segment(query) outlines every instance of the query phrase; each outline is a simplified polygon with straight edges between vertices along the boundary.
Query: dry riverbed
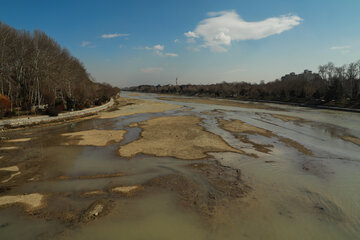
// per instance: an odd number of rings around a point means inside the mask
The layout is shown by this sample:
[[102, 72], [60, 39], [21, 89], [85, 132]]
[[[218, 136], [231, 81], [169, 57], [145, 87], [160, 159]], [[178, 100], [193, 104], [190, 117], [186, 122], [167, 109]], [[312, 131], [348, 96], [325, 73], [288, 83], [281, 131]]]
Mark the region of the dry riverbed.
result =
[[[298, 185], [289, 187], [280, 184], [293, 181], [292, 175], [308, 182], [310, 177], [305, 178], [304, 172], [296, 172], [296, 165], [281, 173], [291, 177], [279, 178], [276, 171], [284, 171], [278, 166], [288, 155], [277, 156], [279, 148], [289, 150], [290, 156], [313, 160], [318, 153], [297, 139], [266, 126], [265, 120], [277, 118], [289, 127], [302, 128], [308, 120], [288, 114], [279, 116], [277, 106], [212, 99], [160, 98], [168, 101], [209, 104], [217, 106], [204, 108], [191, 104], [185, 107], [186, 111], [169, 111], [184, 108], [176, 104], [141, 99], [142, 95], [131, 95], [138, 98], [118, 98], [114, 106], [106, 112], [99, 113], [99, 117], [82, 122], [38, 128], [5, 132], [0, 149], [0, 211], [19, 209], [21, 213], [32, 219], [29, 223], [44, 220], [57, 223], [61, 230], [46, 229], [47, 233], [42, 239], [56, 238], [71, 239], [73, 231], [80, 229], [89, 230], [101, 225], [101, 233], [113, 232], [115, 236], [126, 236], [123, 231], [134, 227], [138, 230], [142, 223], [134, 222], [148, 218], [152, 224], [157, 215], [140, 215], [154, 209], [164, 209], [173, 203], [173, 212], [164, 214], [164, 220], [158, 221], [162, 227], [170, 216], [180, 219], [180, 214], [190, 214], [211, 236], [224, 226], [236, 232], [241, 228], [250, 229], [247, 224], [253, 222], [252, 228], [272, 223], [285, 225], [298, 220], [295, 209], [289, 210], [283, 194], [299, 189]], [[314, 214], [323, 221], [340, 221], [335, 217], [346, 215], [339, 203], [312, 189], [306, 191], [307, 195], [291, 196], [291, 204], [295, 203], [308, 214]], [[145, 211], [142, 203], [130, 208], [132, 204], [152, 196], [159, 196], [163, 194], [171, 196], [171, 203], [151, 203]], [[337, 139], [355, 147], [360, 146], [359, 137], [344, 134]], [[274, 114], [240, 111], [251, 108], [260, 110], [275, 110]], [[10, 229], [9, 224], [0, 222], [0, 231]], [[224, 109], [218, 106], [238, 107], [239, 111]], [[107, 228], [110, 223], [119, 218], [121, 223], [114, 221], [115, 228]], [[157, 236], [150, 225], [143, 225], [146, 229]], [[231, 233], [231, 237], [248, 236], [242, 232], [238, 234]], [[175, 227], [179, 227], [185, 221], [177, 220]], [[226, 239], [230, 233], [213, 239]], [[316, 165], [311, 161], [307, 161], [309, 168]], [[264, 121], [252, 122], [254, 117]], [[242, 219], [241, 225], [236, 222], [237, 218]], [[290, 158], [289, 164], [298, 161]], [[279, 157], [273, 162], [272, 156]], [[351, 217], [343, 218], [351, 222]], [[279, 216], [286, 218], [279, 221]]]

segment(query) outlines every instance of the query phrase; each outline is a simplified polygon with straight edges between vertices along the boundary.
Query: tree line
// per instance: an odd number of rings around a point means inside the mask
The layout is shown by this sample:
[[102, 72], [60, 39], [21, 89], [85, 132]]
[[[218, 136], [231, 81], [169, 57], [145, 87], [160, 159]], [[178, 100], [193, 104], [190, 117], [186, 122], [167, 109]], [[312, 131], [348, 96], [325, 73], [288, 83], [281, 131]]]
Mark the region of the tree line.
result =
[[[4, 106], [0, 110], [1, 115], [8, 114], [15, 109], [24, 112], [29, 112], [36, 107], [40, 108], [45, 106], [61, 110], [80, 109], [94, 105], [99, 105], [105, 102], [121, 90], [105, 83], [97, 83], [86, 70], [82, 63], [77, 59], [71, 55], [67, 49], [63, 48], [54, 40], [43, 32], [36, 30], [32, 32], [22, 30], [18, 30], [0, 21], [0, 96], [2, 96], [3, 101], [0, 106]], [[11, 103], [11, 110], [7, 109], [9, 104], [4, 99]]]
[[224, 82], [216, 84], [200, 85], [194, 85], [190, 84], [184, 85], [166, 85], [160, 86], [142, 85], [123, 89], [123, 90], [144, 92], [174, 94], [192, 96], [204, 96], [211, 97], [230, 98], [244, 100], [254, 100], [273, 101], [293, 103], [308, 105], [322, 105], [353, 108], [360, 108], [360, 59], [359, 61], [338, 67], [331, 63], [319, 66], [318, 74], [307, 70], [300, 74], [291, 73], [273, 81], [266, 83], [262, 81], [259, 83], [235, 82], [231, 83]]

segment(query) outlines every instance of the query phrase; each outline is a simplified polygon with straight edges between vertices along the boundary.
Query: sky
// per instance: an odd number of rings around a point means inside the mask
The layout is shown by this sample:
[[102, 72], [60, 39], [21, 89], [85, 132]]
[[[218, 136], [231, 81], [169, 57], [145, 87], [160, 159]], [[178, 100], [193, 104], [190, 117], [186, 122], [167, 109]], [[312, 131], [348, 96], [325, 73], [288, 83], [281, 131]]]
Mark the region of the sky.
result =
[[99, 82], [106, 82], [119, 87], [126, 87], [144, 84], [158, 85], [175, 84], [175, 78], [181, 84], [204, 84], [245, 81], [249, 82], [272, 81], [290, 72], [301, 73], [305, 68], [316, 72], [319, 65], [330, 61], [338, 65], [347, 64], [360, 59], [360, 0], [354, 0], [216, 0], [120, 0], [116, 1], [104, 0], [49, 1], [25, 0], [0, 0], [0, 21], [18, 29], [32, 31], [36, 29], [43, 31], [49, 35], [81, 61], [92, 76]]

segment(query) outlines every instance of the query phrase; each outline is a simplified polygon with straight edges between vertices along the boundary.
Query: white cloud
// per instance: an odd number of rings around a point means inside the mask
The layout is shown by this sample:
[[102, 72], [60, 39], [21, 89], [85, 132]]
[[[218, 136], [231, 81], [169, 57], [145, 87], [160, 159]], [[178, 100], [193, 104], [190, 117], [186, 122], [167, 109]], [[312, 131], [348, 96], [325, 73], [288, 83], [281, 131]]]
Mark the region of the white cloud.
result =
[[162, 45], [156, 45], [152, 48], [155, 50], [161, 51], [164, 50], [164, 46]]
[[179, 43], [182, 42], [178, 39], [175, 39], [174, 42], [175, 43]]
[[175, 53], [164, 53], [163, 50], [165, 49], [164, 45], [157, 44], [152, 47], [147, 46], [143, 48], [136, 48], [139, 50], [153, 50], [156, 55], [161, 56], [165, 56], [176, 57], [179, 55]]
[[174, 57], [178, 57], [178, 54], [176, 53], [165, 53], [166, 56]]
[[162, 72], [163, 70], [163, 68], [155, 67], [149, 67], [147, 68], [142, 68], [140, 71], [144, 73], [155, 73]]
[[334, 50], [342, 50], [349, 49], [352, 47], [350, 46], [333, 46], [329, 49]]
[[88, 41], [83, 41], [81, 45], [81, 47], [85, 47], [90, 45], [92, 43]]
[[[164, 46], [159, 44], [157, 45], [155, 45], [152, 47], [147, 46], [142, 49], [148, 50], [163, 51], [164, 50]], [[141, 49], [143, 48], [138, 48]]]
[[187, 37], [194, 38], [199, 38], [199, 35], [197, 33], [190, 31], [187, 32], [183, 34]]
[[109, 34], [105, 34], [101, 35], [101, 38], [109, 38], [124, 37], [131, 35], [129, 34], [115, 33], [111, 33]]
[[295, 15], [289, 15], [269, 18], [258, 22], [246, 22], [234, 11], [223, 11], [221, 12], [214, 12], [208, 13], [209, 17], [201, 21], [197, 26], [194, 31], [190, 31], [183, 34], [190, 38], [196, 38], [201, 37], [204, 42], [203, 47], [209, 47], [212, 51], [223, 52], [228, 50], [224, 47], [230, 46], [233, 41], [262, 39], [275, 34], [279, 34], [300, 24], [302, 20], [301, 18]]

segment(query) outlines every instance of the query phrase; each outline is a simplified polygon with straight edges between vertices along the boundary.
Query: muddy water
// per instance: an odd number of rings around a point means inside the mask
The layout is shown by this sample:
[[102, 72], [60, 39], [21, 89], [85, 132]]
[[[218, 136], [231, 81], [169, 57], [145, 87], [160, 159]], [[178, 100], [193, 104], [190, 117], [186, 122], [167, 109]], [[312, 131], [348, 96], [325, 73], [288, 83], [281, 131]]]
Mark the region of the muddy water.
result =
[[[36, 157], [47, 163], [40, 181], [26, 181], [22, 184], [13, 186], [6, 194], [14, 194], [38, 192], [51, 195], [48, 209], [85, 209], [97, 197], [83, 198], [82, 194], [87, 191], [102, 190], [106, 194], [100, 197], [110, 199], [116, 203], [109, 214], [89, 223], [79, 224], [70, 224], [55, 218], [46, 220], [41, 216], [30, 216], [20, 208], [0, 208], [0, 239], [7, 239], [199, 239], [360, 239], [360, 147], [340, 138], [345, 135], [350, 135], [360, 138], [360, 114], [273, 105], [286, 111], [276, 111], [192, 103], [170, 102], [175, 104], [184, 105], [183, 109], [161, 113], [141, 114], [104, 120], [96, 119], [56, 126], [30, 129], [20, 132], [8, 133], [8, 137], [25, 135], [38, 139], [31, 145], [24, 143], [19, 144], [21, 150], [0, 153], [8, 161], [15, 164]], [[165, 190], [161, 191], [147, 192], [136, 197], [123, 198], [109, 193], [109, 189], [118, 186], [142, 184], [156, 177], [169, 174], [181, 174], [191, 179], [198, 177], [185, 166], [190, 162], [167, 157], [153, 157], [139, 154], [130, 159], [122, 158], [116, 152], [120, 146], [138, 139], [141, 133], [141, 128], [127, 126], [132, 123], [144, 121], [157, 116], [197, 115], [203, 118], [203, 126], [209, 131], [221, 136], [229, 145], [257, 155], [258, 158], [232, 153], [212, 153], [210, 158], [195, 162], [219, 161], [222, 165], [241, 170], [243, 180], [252, 190], [235, 205], [228, 206], [229, 212], [226, 217], [216, 216], [211, 227], [196, 213], [179, 205], [173, 195]], [[312, 151], [312, 156], [306, 155], [274, 138], [267, 138], [262, 136], [247, 134], [249, 140], [261, 144], [273, 145], [269, 154], [256, 151], [250, 144], [242, 142], [231, 133], [219, 127], [217, 119], [237, 119], [249, 124], [272, 131], [275, 135], [292, 139]], [[104, 147], [60, 146], [61, 142], [67, 140], [59, 137], [61, 133], [93, 129], [122, 129], [127, 130], [124, 141]], [[309, 121], [304, 122], [284, 121], [274, 117], [270, 114], [278, 114], [298, 117]], [[89, 176], [122, 173], [122, 175], [106, 178], [82, 179], [78, 176]], [[157, 101], [156, 95], [149, 94], [135, 97]], [[58, 180], [59, 176], [68, 176], [68, 179]]]

